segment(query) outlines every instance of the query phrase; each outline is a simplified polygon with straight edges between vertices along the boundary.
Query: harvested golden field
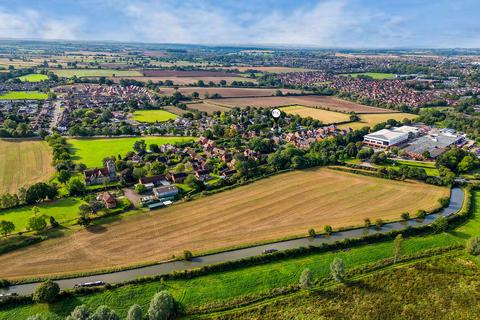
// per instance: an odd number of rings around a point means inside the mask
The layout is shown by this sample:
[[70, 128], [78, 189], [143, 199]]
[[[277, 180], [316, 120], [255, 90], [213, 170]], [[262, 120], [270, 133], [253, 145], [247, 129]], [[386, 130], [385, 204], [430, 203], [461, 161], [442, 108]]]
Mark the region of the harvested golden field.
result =
[[245, 98], [230, 98], [214, 100], [214, 101], [209, 100], [209, 102], [231, 108], [236, 107], [245, 107], [249, 106], [267, 108], [288, 106], [295, 105], [299, 105], [313, 107], [317, 107], [335, 111], [363, 113], [392, 113], [392, 110], [384, 109], [362, 105], [330, 96], [305, 95], [303, 96], [269, 97]]
[[[199, 93], [199, 98], [207, 98], [207, 95], [210, 96], [217, 93], [226, 98], [231, 97], [265, 97], [274, 96], [277, 90], [281, 90], [283, 94], [290, 93], [300, 94], [302, 90], [288, 89], [279, 89], [245, 88], [211, 87], [181, 87], [176, 90], [186, 96], [191, 96], [192, 93], [195, 92]], [[173, 87], [160, 87], [160, 94], [171, 95], [176, 91]]]
[[287, 106], [280, 109], [288, 114], [293, 114], [298, 115], [303, 118], [310, 117], [321, 121], [325, 124], [330, 124], [348, 121], [350, 120], [350, 116], [348, 114], [331, 111], [309, 107], [300, 106], [297, 105], [293, 106]]
[[45, 181], [52, 177], [54, 173], [54, 169], [51, 165], [52, 161], [52, 157], [49, 147], [46, 142], [37, 140], [0, 140], [0, 194], [9, 192], [16, 193], [20, 187], [28, 186], [41, 181]]
[[339, 125], [339, 129], [346, 129], [351, 128], [354, 130], [360, 129], [366, 126], [372, 127], [379, 123], [385, 122], [390, 119], [395, 119], [393, 120], [401, 121], [406, 118], [410, 119], [414, 119], [418, 117], [418, 115], [406, 113], [386, 113], [382, 114], [359, 114], [360, 121], [356, 122]]
[[193, 109], [195, 109], [204, 112], [211, 115], [212, 113], [216, 111], [227, 112], [231, 110], [228, 108], [213, 104], [206, 102], [200, 102], [198, 103], [193, 103], [187, 104], [188, 108]]
[[363, 218], [399, 219], [401, 212], [415, 212], [419, 209], [432, 209], [438, 206], [437, 200], [449, 194], [449, 189], [415, 182], [402, 182], [363, 176], [323, 168], [289, 172], [221, 193], [143, 214], [136, 215], [88, 230], [78, 231], [62, 238], [47, 240], [39, 244], [9, 253], [0, 255], [0, 278], [19, 278], [50, 274], [62, 274], [125, 266], [138, 263], [165, 260], [186, 250], [201, 252], [260, 241], [273, 240], [294, 235], [306, 235], [309, 228], [322, 229], [324, 225], [331, 225], [335, 228], [363, 224]]
[[245, 72], [249, 70], [255, 70], [268, 73], [282, 73], [299, 72], [316, 71], [312, 69], [302, 68], [289, 67], [275, 66], [232, 66], [230, 67], [212, 67], [210, 68], [221, 69], [236, 69], [240, 71], [241, 72]]

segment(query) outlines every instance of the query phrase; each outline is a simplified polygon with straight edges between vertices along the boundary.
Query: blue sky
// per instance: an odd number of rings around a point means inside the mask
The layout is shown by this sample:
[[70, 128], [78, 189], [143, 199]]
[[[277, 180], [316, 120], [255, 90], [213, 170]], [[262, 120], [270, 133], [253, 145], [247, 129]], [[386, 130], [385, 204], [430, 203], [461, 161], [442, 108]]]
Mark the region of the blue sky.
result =
[[225, 0], [221, 1], [205, 0], [51, 0], [0, 0], [0, 38], [57, 39], [82, 40], [109, 40], [135, 42], [215, 44], [291, 45], [292, 46], [308, 45], [320, 47], [353, 47], [360, 48], [415, 47], [480, 47], [480, 0], [474, 0], [309, 0]]

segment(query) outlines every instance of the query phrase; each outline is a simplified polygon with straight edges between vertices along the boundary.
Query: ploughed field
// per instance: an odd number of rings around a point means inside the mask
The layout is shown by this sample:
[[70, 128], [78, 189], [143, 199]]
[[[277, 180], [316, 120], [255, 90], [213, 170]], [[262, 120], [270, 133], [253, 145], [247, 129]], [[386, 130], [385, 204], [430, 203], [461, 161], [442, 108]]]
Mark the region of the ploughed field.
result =
[[248, 107], [246, 106], [267, 108], [299, 105], [313, 107], [318, 107], [334, 111], [348, 112], [365, 113], [390, 113], [393, 111], [379, 108], [362, 105], [330, 96], [305, 95], [305, 96], [268, 97], [246, 98], [233, 98], [208, 100], [210, 103], [232, 108], [235, 107]]
[[47, 143], [43, 141], [29, 140], [0, 140], [0, 194], [9, 192], [16, 193], [21, 186], [28, 186], [41, 181], [46, 181], [54, 175], [54, 168], [51, 166], [52, 160], [51, 152]]
[[293, 93], [298, 94], [302, 92], [300, 90], [290, 89], [279, 89], [247, 88], [239, 88], [217, 87], [182, 87], [177, 90], [172, 87], [160, 87], [160, 94], [168, 95], [172, 95], [176, 91], [181, 93], [186, 96], [191, 96], [192, 93], [195, 92], [199, 93], [199, 98], [206, 98], [206, 95], [211, 96], [217, 93], [218, 94], [225, 98], [230, 97], [265, 97], [272, 96], [276, 94], [277, 90], [279, 90], [284, 94], [289, 93]]
[[165, 260], [188, 249], [195, 253], [264, 241], [270, 241], [294, 235], [306, 235], [309, 228], [320, 230], [327, 224], [335, 228], [363, 224], [363, 218], [399, 219], [402, 212], [414, 213], [420, 209], [430, 210], [438, 206], [438, 199], [449, 195], [449, 189], [415, 182], [402, 182], [363, 176], [323, 168], [289, 172], [214, 195], [135, 216], [128, 217], [108, 224], [79, 231], [61, 238], [48, 240], [38, 244], [0, 256], [0, 278], [18, 278], [52, 274], [64, 274], [125, 266], [146, 262]]

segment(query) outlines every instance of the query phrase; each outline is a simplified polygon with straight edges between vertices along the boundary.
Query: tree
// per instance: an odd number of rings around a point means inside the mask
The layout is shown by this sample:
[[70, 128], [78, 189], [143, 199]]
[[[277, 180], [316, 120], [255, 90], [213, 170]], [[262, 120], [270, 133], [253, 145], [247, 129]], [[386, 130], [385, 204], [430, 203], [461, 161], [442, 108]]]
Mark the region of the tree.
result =
[[71, 175], [69, 171], [65, 170], [60, 170], [58, 173], [57, 178], [60, 183], [65, 184], [71, 177]]
[[401, 214], [401, 218], [405, 221], [409, 220], [410, 216], [411, 215], [407, 212], [405, 212]]
[[91, 316], [88, 320], [120, 320], [120, 317], [113, 310], [108, 307], [104, 305], [100, 305], [96, 310]]
[[167, 291], [158, 292], [152, 299], [148, 311], [149, 320], [164, 320], [168, 319], [174, 315], [175, 311], [175, 302], [172, 295]]
[[53, 216], [50, 216], [49, 221], [52, 228], [55, 228], [59, 226], [59, 224]]
[[310, 237], [314, 237], [316, 236], [316, 232], [315, 229], [311, 228], [313, 229], [309, 229], [308, 233]]
[[343, 260], [337, 257], [335, 257], [333, 261], [330, 265], [330, 269], [331, 275], [337, 282], [344, 282], [344, 281], [346, 277], [345, 266]]
[[135, 187], [135, 191], [139, 194], [145, 193], [147, 190], [147, 188], [142, 184], [137, 184]]
[[192, 259], [193, 255], [193, 253], [191, 251], [187, 250], [185, 250], [184, 253], [184, 260], [188, 260]]
[[85, 193], [86, 189], [84, 182], [78, 177], [73, 177], [69, 179], [69, 180], [66, 184], [66, 188], [70, 196], [78, 195], [82, 195]]
[[55, 301], [60, 291], [58, 284], [50, 280], [47, 280], [38, 286], [34, 293], [33, 292], [32, 298], [35, 302], [40, 303], [50, 303]]
[[311, 289], [313, 286], [313, 275], [310, 269], [306, 268], [307, 269], [304, 269], [300, 277], [299, 282], [301, 288], [304, 289]]
[[27, 320], [45, 320], [45, 318], [40, 314], [36, 314], [36, 315], [29, 316], [29, 317], [25, 319]]
[[371, 225], [371, 220], [369, 218], [365, 218], [364, 221], [364, 227], [368, 229]]
[[82, 305], [75, 307], [75, 308], [71, 313], [66, 319], [67, 320], [89, 320], [91, 315], [91, 313], [89, 309], [88, 309], [86, 305]]
[[325, 225], [324, 228], [325, 233], [328, 235], [330, 235], [332, 233], [333, 229], [330, 225]]
[[15, 226], [13, 222], [4, 220], [0, 221], [0, 232], [5, 238], [15, 230]]
[[418, 210], [416, 216], [419, 219], [423, 219], [425, 218], [427, 213], [426, 212], [425, 210]]
[[398, 234], [394, 240], [393, 244], [394, 246], [394, 264], [396, 264], [397, 258], [400, 256], [402, 248], [403, 241], [403, 237], [402, 234]]
[[138, 140], [134, 142], [133, 148], [137, 153], [138, 154], [142, 155], [143, 154], [146, 152], [146, 145], [145, 140]]
[[466, 247], [467, 252], [473, 255], [480, 255], [480, 237], [478, 236], [473, 236], [475, 237], [471, 237], [467, 242]]
[[28, 228], [29, 230], [33, 230], [37, 232], [45, 230], [47, 226], [47, 222], [45, 220], [43, 216], [34, 216], [28, 219]]
[[380, 230], [384, 223], [382, 219], [378, 218], [380, 219], [376, 219], [375, 224], [375, 228], [378, 230]]
[[142, 320], [143, 318], [141, 307], [137, 304], [135, 304], [131, 306], [128, 312], [126, 320]]
[[448, 225], [448, 222], [446, 218], [442, 216], [436, 220], [435, 221], [432, 225], [433, 229], [435, 233], [439, 233], [443, 232], [447, 229]]

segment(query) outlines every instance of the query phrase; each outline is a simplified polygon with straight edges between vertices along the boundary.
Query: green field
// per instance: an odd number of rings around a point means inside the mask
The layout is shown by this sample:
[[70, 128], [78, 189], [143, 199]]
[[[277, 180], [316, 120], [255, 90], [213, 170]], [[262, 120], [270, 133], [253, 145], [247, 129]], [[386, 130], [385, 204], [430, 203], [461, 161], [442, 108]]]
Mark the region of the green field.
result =
[[[77, 220], [78, 216], [78, 209], [82, 202], [79, 198], [64, 198], [53, 202], [42, 204], [37, 206], [39, 209], [38, 216], [44, 216], [48, 219], [51, 215], [61, 224], [63, 224]], [[13, 222], [15, 225], [15, 232], [24, 231], [26, 230], [29, 218], [33, 216], [32, 206], [27, 206], [19, 208], [2, 211], [0, 213], [0, 220], [5, 220]]]
[[11, 91], [0, 95], [0, 100], [44, 100], [48, 98], [48, 94], [36, 91]]
[[103, 159], [109, 156], [113, 156], [117, 157], [119, 154], [123, 156], [128, 152], [133, 150], [133, 144], [139, 140], [145, 140], [147, 147], [151, 144], [156, 144], [160, 145], [169, 143], [173, 144], [177, 142], [183, 142], [193, 140], [193, 137], [164, 137], [146, 136], [144, 137], [114, 138], [105, 138], [93, 139], [89, 138], [81, 139], [68, 139], [74, 153], [74, 160], [87, 165], [87, 167], [98, 167], [102, 166]]
[[434, 162], [420, 162], [414, 161], [400, 160], [396, 160], [397, 166], [401, 165], [405, 165], [411, 167], [423, 168], [426, 171], [427, 175], [435, 176], [439, 176], [439, 172], [437, 168], [436, 167]]
[[[38, 313], [48, 316], [48, 320], [59, 320], [70, 312], [76, 305], [86, 304], [92, 309], [104, 304], [116, 310], [121, 316], [125, 316], [129, 306], [135, 303], [140, 304], [144, 312], [147, 310], [150, 299], [158, 290], [167, 289], [188, 309], [194, 307], [199, 307], [213, 303], [217, 304], [226, 303], [232, 299], [237, 299], [247, 294], [253, 294], [265, 292], [271, 289], [296, 284], [302, 271], [306, 268], [310, 268], [317, 279], [329, 276], [329, 266], [334, 257], [341, 257], [348, 268], [357, 267], [392, 257], [392, 242], [388, 241], [354, 248], [347, 251], [331, 252], [287, 259], [281, 261], [193, 278], [184, 280], [176, 280], [124, 286], [116, 289], [84, 296], [70, 297], [49, 306], [45, 305], [23, 305], [0, 312], [0, 320], [27, 318], [30, 315]], [[474, 196], [474, 207], [475, 215], [464, 225], [451, 232], [405, 239], [403, 246], [403, 254], [413, 254], [423, 250], [448, 246], [461, 243], [473, 235], [478, 235], [480, 231], [480, 191], [475, 191]]]
[[19, 77], [20, 80], [24, 82], [39, 82], [43, 81], [48, 80], [48, 76], [43, 74], [30, 74], [23, 76]]
[[123, 76], [140, 76], [144, 75], [140, 72], [132, 70], [124, 70], [102, 69], [56, 69], [51, 71], [56, 74], [60, 77], [64, 77], [69, 78], [76, 76], [77, 77], [102, 77]]
[[367, 76], [377, 80], [388, 79], [393, 79], [397, 76], [395, 74], [387, 73], [366, 72], [365, 72], [363, 73], [356, 73], [344, 74], [340, 74], [340, 76], [350, 76], [355, 78], [359, 76]]
[[163, 110], [143, 110], [141, 111], [135, 111], [133, 114], [133, 119], [139, 122], [153, 123], [156, 122], [163, 122], [177, 118], [177, 115], [174, 114], [170, 112]]

